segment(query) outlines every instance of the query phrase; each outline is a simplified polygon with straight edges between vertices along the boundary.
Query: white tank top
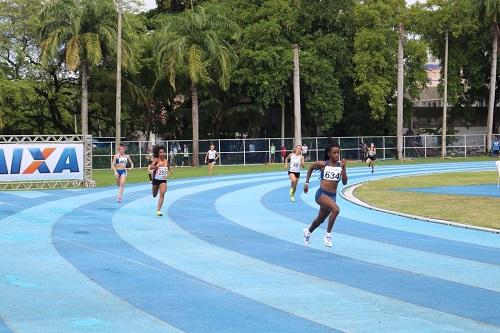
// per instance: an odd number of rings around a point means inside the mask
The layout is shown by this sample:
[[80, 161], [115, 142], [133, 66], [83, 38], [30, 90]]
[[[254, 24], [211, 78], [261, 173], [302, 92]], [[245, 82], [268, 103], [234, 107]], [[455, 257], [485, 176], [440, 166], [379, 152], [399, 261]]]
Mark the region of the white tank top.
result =
[[292, 172], [300, 172], [301, 162], [301, 155], [291, 154], [290, 157], [289, 171]]
[[118, 165], [126, 166], [128, 160], [128, 156], [126, 155], [123, 156], [119, 155], [118, 156], [115, 160], [115, 164]]
[[215, 150], [209, 150], [208, 153], [208, 159], [215, 159], [217, 151]]

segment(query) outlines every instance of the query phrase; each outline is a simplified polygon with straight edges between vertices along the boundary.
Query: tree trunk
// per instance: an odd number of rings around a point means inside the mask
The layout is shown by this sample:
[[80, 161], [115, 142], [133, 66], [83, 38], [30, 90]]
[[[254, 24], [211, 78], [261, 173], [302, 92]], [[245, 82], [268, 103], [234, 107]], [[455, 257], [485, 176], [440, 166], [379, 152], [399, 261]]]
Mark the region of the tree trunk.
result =
[[294, 145], [302, 145], [301, 128], [301, 114], [300, 91], [300, 80], [299, 57], [299, 47], [296, 43], [293, 46], [293, 65], [294, 63], [293, 72], [293, 79], [294, 101], [294, 141], [295, 141]]
[[492, 143], [493, 121], [495, 102], [496, 76], [497, 59], [498, 39], [498, 24], [495, 20], [493, 27], [492, 52], [491, 64], [489, 100], [488, 106], [487, 125], [487, 150], [491, 149]]
[[121, 0], [118, 0], [117, 3], [118, 21], [117, 32], [117, 62], [116, 85], [116, 98], [115, 133], [115, 147], [119, 146], [121, 139], [121, 78], [122, 56], [122, 5]]
[[88, 65], [87, 61], [82, 61], [81, 68], [81, 94], [82, 92], [81, 101], [81, 113], [82, 131], [82, 135], [84, 136], [88, 135]]
[[193, 133], [192, 131], [193, 143], [193, 161], [192, 166], [199, 166], [199, 132], [198, 125], [199, 121], [198, 106], [198, 97], [196, 84], [192, 83], [191, 88], [192, 112], [192, 127]]
[[404, 52], [403, 48], [404, 28], [402, 23], [400, 23], [399, 28], [398, 56], [398, 69], [397, 92], [397, 156], [399, 160], [403, 159], [403, 107], [404, 89], [403, 85], [404, 75]]
[[445, 48], [444, 71], [444, 81], [443, 104], [443, 108], [442, 131], [442, 158], [445, 158], [447, 155], [447, 149], [446, 151], [447, 143], [446, 137], [447, 133], [447, 108], [448, 100], [447, 96], [448, 92], [448, 51], [449, 33], [447, 29], [445, 37]]

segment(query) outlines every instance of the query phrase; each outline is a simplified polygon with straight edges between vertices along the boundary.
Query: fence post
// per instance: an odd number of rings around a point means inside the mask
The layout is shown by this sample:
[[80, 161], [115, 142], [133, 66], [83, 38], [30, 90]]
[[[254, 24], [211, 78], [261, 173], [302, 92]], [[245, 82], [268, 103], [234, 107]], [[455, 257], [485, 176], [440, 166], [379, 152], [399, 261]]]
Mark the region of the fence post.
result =
[[319, 153], [318, 140], [317, 136], [315, 139], [316, 151], [316, 162], [320, 161], [319, 160], [319, 155], [318, 157]]
[[424, 138], [424, 158], [427, 158], [427, 135], [425, 135]]
[[246, 165], [246, 147], [245, 138], [241, 139], [243, 140], [243, 164]]
[[403, 159], [406, 159], [406, 136], [403, 136]]
[[[382, 137], [383, 143], [383, 160], [387, 159], [386, 158], [386, 145], [385, 136]], [[361, 159], [365, 158], [363, 157], [365, 156], [361, 156]]]
[[221, 141], [222, 140], [218, 139], [218, 143], [219, 157], [219, 165], [223, 165], [222, 164], [221, 160], [222, 161], [221, 155], [222, 157], [221, 152]]
[[464, 157], [467, 158], [467, 135], [464, 135]]
[[139, 160], [139, 168], [142, 168], [142, 162], [141, 141], [138, 141], [137, 144], [138, 144]]

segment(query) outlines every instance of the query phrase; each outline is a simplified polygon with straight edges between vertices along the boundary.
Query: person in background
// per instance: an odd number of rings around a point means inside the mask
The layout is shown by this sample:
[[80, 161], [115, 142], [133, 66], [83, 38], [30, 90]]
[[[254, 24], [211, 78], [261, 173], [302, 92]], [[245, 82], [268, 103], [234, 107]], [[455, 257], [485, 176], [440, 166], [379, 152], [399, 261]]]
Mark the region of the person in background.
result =
[[281, 155], [282, 163], [286, 162], [285, 161], [286, 155], [287, 157], [286, 151], [287, 153], [286, 146], [283, 144], [281, 147]]
[[185, 162], [188, 166], [190, 165], [189, 160], [189, 150], [186, 144], [184, 144], [183, 149], [183, 155], [182, 166], [184, 166]]
[[366, 161], [369, 167], [371, 167], [371, 173], [374, 173], [374, 169], [376, 157], [376, 148], [374, 143], [372, 142], [370, 145], [370, 147], [367, 152], [368, 157], [367, 157]]
[[495, 137], [492, 144], [491, 151], [492, 156], [498, 157], [499, 156], [500, 146], [500, 141], [498, 137]]
[[210, 145], [210, 149], [207, 153], [205, 157], [205, 163], [208, 163], [209, 173], [209, 177], [211, 177], [213, 173], [213, 168], [215, 167], [218, 157], [219, 159], [219, 155], [218, 153], [215, 149], [215, 145], [213, 143]]
[[295, 202], [294, 193], [295, 195], [297, 185], [299, 181], [300, 175], [300, 171], [304, 166], [304, 158], [302, 154], [302, 149], [301, 145], [297, 145], [294, 151], [287, 156], [285, 160], [285, 167], [288, 171], [288, 175], [290, 180], [290, 191], [289, 189], [290, 201]]
[[150, 181], [152, 181], [152, 172], [149, 168], [149, 167], [152, 163], [154, 159], [153, 148], [151, 145], [148, 145], [146, 152], [145, 158], [147, 162], [148, 166], [148, 176]]
[[309, 152], [307, 144], [304, 143], [302, 146], [302, 153], [304, 157], [304, 160], [307, 161], [309, 160], [308, 156]]
[[169, 170], [169, 162], [166, 158], [167, 156], [165, 147], [162, 145], [156, 145], [153, 149], [154, 154], [154, 158], [152, 163], [148, 167], [152, 174], [152, 194], [154, 198], [159, 194], [160, 194], [157, 205], [156, 216], [161, 217], [163, 214], [161, 210], [162, 206], [164, 202], [164, 197], [167, 190], [167, 178]]
[[270, 148], [270, 155], [269, 162], [272, 164], [276, 163], [275, 162], [275, 158], [276, 148], [274, 144], [275, 143], [271, 143]]

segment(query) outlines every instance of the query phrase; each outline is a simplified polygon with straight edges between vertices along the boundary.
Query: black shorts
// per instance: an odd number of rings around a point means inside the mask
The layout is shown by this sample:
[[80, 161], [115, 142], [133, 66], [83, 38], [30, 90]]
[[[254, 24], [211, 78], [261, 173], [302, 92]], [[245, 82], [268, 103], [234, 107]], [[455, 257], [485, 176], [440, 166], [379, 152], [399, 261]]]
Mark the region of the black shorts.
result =
[[369, 159], [373, 161], [377, 160], [376, 159], [376, 155], [368, 155], [368, 159]]
[[208, 159], [208, 164], [211, 164], [215, 162], [215, 159]]
[[288, 175], [293, 174], [294, 174], [296, 178], [300, 178], [300, 172], [294, 172], [288, 171]]
[[166, 183], [166, 180], [160, 180], [153, 178], [152, 183], [153, 186], [159, 186], [161, 184]]

